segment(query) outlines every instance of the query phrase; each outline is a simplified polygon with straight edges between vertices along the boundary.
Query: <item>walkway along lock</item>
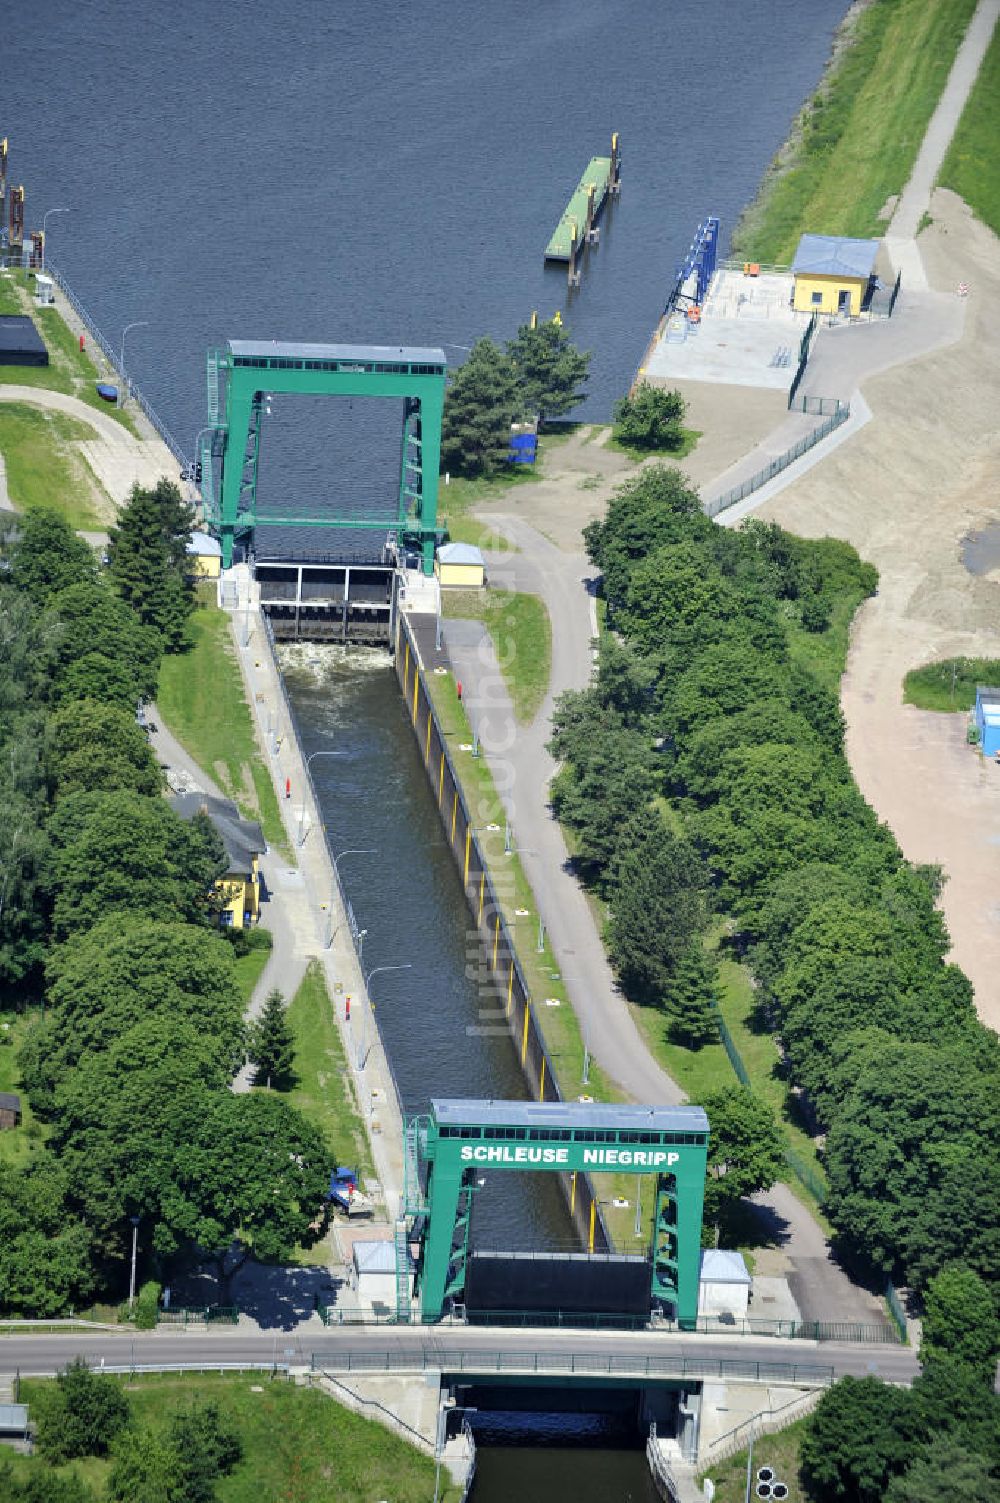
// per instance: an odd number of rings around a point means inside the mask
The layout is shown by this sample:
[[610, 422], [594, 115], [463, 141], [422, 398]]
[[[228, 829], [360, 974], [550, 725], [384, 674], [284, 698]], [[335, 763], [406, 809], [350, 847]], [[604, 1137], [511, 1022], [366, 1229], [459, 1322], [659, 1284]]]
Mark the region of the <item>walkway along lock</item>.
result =
[[709, 1125], [702, 1108], [463, 1100], [434, 1100], [429, 1119], [409, 1119], [405, 1133], [426, 1173], [425, 1193], [408, 1184], [408, 1210], [426, 1215], [419, 1275], [421, 1314], [424, 1321], [441, 1318], [448, 1302], [459, 1302], [465, 1284], [473, 1194], [479, 1175], [485, 1170], [585, 1173], [621, 1171], [656, 1177], [657, 1190], [652, 1245], [651, 1299], [673, 1305], [679, 1325], [692, 1330], [697, 1324], [702, 1217]]

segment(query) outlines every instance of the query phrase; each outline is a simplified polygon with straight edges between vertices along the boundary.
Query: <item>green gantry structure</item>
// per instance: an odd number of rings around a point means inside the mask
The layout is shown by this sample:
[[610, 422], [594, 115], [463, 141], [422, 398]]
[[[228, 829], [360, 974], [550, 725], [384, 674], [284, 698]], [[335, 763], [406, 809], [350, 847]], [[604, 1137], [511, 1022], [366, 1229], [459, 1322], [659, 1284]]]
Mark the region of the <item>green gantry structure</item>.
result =
[[[231, 566], [234, 541], [252, 534], [258, 526], [272, 525], [395, 532], [399, 546], [408, 537], [419, 545], [424, 573], [432, 574], [436, 538], [441, 429], [447, 363], [442, 349], [230, 340], [225, 351], [210, 349], [207, 362], [208, 426], [202, 433], [199, 451], [205, 521], [221, 540], [223, 568]], [[399, 486], [395, 517], [374, 519], [318, 509], [302, 515], [261, 513], [256, 502], [261, 423], [269, 393], [398, 399], [402, 402], [402, 437]], [[214, 466], [221, 460], [221, 475], [217, 486]]]
[[559, 1172], [569, 1175], [613, 1172], [656, 1176], [657, 1187], [651, 1253], [651, 1298], [672, 1305], [681, 1328], [696, 1328], [698, 1309], [702, 1220], [709, 1124], [702, 1108], [466, 1100], [433, 1100], [429, 1117], [410, 1118], [406, 1124], [404, 1216], [396, 1226], [398, 1318], [409, 1319], [407, 1247], [409, 1223], [420, 1216], [424, 1226], [419, 1275], [420, 1315], [424, 1321], [436, 1321], [464, 1290], [474, 1188], [483, 1171]]

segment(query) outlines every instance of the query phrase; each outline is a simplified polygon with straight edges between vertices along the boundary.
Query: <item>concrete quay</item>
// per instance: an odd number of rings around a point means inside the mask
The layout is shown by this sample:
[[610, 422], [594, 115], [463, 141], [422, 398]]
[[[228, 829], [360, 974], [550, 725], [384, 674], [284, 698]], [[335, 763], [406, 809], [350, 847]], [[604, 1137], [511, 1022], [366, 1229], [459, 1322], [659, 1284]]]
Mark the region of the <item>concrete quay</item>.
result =
[[[389, 1224], [401, 1214], [403, 1199], [403, 1122], [395, 1082], [364, 983], [364, 975], [352, 939], [331, 855], [325, 838], [322, 814], [313, 800], [305, 763], [261, 617], [254, 600], [249, 570], [243, 565], [230, 573], [226, 581], [233, 586], [222, 603], [231, 612], [234, 642], [258, 744], [271, 773], [288, 841], [296, 854], [296, 864], [278, 863], [279, 900], [294, 934], [294, 967], [290, 982], [300, 978], [311, 958], [321, 962], [357, 1099], [368, 1133]], [[346, 996], [351, 997], [351, 1020], [346, 1021]], [[286, 779], [291, 784], [291, 798], [285, 798]]]

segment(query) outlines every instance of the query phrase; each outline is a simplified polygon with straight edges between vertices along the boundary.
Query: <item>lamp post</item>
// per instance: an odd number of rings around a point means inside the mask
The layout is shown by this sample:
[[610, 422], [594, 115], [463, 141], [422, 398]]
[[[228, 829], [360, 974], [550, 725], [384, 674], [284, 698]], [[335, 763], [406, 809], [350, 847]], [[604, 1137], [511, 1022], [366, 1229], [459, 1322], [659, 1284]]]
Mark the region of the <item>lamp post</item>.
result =
[[[360, 854], [377, 854], [376, 848], [346, 848], [331, 858], [335, 874], [337, 891], [343, 892], [339, 867], [339, 863], [345, 856]], [[331, 948], [336, 931], [333, 924], [333, 914], [335, 893], [331, 893], [328, 911], [327, 936], [325, 946], [327, 950]]]
[[[312, 761], [319, 757], [341, 757], [347, 755], [344, 751], [321, 750], [313, 751], [306, 759], [305, 768], [307, 775]], [[301, 849], [305, 839], [305, 801], [303, 788], [303, 793], [299, 808], [299, 822], [298, 845]]]
[[[119, 368], [120, 377], [123, 387], [129, 385], [125, 373], [125, 346], [127, 334], [134, 328], [148, 326], [149, 320], [140, 320], [128, 323], [123, 330], [121, 342]], [[119, 390], [119, 407], [124, 407], [123, 390]]]
[[135, 1298], [136, 1269], [137, 1263], [137, 1231], [140, 1219], [138, 1216], [131, 1216], [130, 1220], [132, 1227], [131, 1265], [128, 1307], [132, 1310]]
[[55, 207], [48, 210], [43, 214], [42, 229], [42, 247], [41, 272], [45, 273], [46, 245], [46, 226], [47, 220], [50, 215], [71, 212], [68, 207]]
[[375, 974], [412, 969], [412, 963], [400, 963], [374, 967], [365, 977], [363, 986], [364, 996], [362, 1006], [362, 1037], [358, 1047], [357, 1064], [359, 1070], [364, 1069], [366, 1064], [368, 1054], [367, 1039], [367, 1027], [368, 1013], [371, 1007], [371, 1002], [369, 988], [370, 981]]

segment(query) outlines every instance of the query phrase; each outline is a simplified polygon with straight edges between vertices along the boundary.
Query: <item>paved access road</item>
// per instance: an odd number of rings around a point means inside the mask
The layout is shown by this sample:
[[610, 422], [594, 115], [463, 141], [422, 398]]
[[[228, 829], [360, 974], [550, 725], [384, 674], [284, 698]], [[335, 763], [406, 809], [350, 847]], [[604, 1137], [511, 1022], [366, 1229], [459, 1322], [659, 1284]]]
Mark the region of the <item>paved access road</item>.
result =
[[709, 1375], [716, 1362], [739, 1364], [728, 1375], [753, 1379], [755, 1364], [792, 1364], [803, 1369], [832, 1369], [836, 1377], [873, 1375], [908, 1385], [918, 1373], [917, 1357], [911, 1348], [658, 1333], [491, 1329], [461, 1326], [409, 1327], [349, 1327], [299, 1339], [282, 1332], [203, 1331], [162, 1329], [157, 1332], [115, 1335], [89, 1332], [0, 1337], [0, 1374], [50, 1375], [79, 1355], [95, 1366], [267, 1363], [310, 1366], [312, 1360], [345, 1371], [350, 1356], [368, 1372], [381, 1363], [391, 1369], [456, 1366], [473, 1372], [481, 1358], [483, 1371], [496, 1371], [498, 1354], [506, 1370], [572, 1371], [630, 1373], [641, 1371], [650, 1358], [652, 1371], [668, 1377], [667, 1364], [680, 1374], [684, 1362], [690, 1376]]

